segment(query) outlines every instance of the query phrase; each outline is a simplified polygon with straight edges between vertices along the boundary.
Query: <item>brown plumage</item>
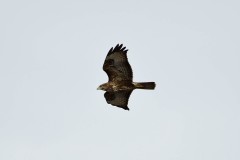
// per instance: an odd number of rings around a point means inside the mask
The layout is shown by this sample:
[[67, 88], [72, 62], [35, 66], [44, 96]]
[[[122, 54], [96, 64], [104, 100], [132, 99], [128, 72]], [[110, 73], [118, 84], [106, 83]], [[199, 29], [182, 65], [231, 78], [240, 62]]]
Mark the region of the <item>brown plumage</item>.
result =
[[103, 69], [107, 74], [109, 79], [108, 82], [103, 84], [98, 87], [98, 89], [106, 91], [104, 95], [105, 98], [107, 102], [108, 103], [114, 106], [116, 106], [125, 109], [125, 110], [129, 110], [128, 106], [128, 100], [131, 94], [134, 89], [149, 89], [153, 90], [155, 87], [155, 82], [144, 82], [136, 83], [138, 82], [133, 82], [133, 75], [132, 70], [127, 58], [127, 52], [128, 50], [121, 44], [122, 45], [117, 44], [115, 47], [110, 49], [106, 57], [105, 61], [103, 65]]

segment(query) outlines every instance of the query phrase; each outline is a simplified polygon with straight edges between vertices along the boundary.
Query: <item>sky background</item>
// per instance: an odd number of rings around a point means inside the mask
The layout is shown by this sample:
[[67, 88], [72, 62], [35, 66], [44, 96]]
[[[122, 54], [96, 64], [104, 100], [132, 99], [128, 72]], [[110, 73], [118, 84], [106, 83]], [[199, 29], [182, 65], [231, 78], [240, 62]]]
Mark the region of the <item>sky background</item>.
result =
[[[0, 1], [0, 136], [0, 160], [97, 160], [161, 160], [240, 160], [240, 154], [240, 62], [240, 2], [232, 0], [207, 0], [195, 1], [185, 0], [157, 1], [127, 0], [117, 1], [65, 0], [19, 1]], [[122, 43], [129, 49], [128, 58], [134, 73], [134, 80], [138, 82], [145, 81], [155, 81], [158, 87], [153, 91], [137, 90], [132, 93], [129, 103], [130, 112], [107, 104], [103, 96], [104, 92], [96, 90], [97, 86], [109, 80], [102, 68], [103, 62], [109, 49], [118, 43]]]

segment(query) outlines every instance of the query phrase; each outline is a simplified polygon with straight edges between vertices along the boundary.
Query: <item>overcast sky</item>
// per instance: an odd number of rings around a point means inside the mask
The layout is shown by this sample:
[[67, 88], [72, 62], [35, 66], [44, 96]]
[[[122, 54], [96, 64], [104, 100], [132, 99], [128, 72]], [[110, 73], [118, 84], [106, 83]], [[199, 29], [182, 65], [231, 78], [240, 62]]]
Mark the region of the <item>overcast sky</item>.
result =
[[[0, 2], [0, 153], [1, 160], [137, 160], [240, 160], [240, 154], [240, 54], [240, 2], [232, 0], [210, 0], [192, 1], [188, 0], [156, 1], [125, 0], [119, 1], [107, 0], [103, 1], [71, 0], [66, 1], [46, 0], [39, 1], [13, 0]], [[137, 90], [132, 93], [129, 102], [130, 112], [107, 104], [103, 96], [104, 92], [95, 89], [102, 83], [108, 81], [107, 76], [102, 69], [103, 62], [109, 49], [118, 43], [122, 43], [129, 49], [128, 58], [134, 73], [134, 81], [155, 81], [157, 85], [155, 91]]]

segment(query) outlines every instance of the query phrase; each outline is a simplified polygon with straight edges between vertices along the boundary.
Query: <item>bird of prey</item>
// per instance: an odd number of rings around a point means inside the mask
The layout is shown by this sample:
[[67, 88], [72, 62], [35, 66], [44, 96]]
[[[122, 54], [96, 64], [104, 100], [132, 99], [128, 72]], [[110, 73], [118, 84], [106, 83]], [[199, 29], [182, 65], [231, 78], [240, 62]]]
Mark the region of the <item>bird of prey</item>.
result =
[[153, 90], [155, 87], [155, 82], [133, 82], [133, 75], [132, 70], [127, 58], [127, 52], [128, 50], [121, 44], [122, 45], [117, 44], [114, 49], [113, 46], [109, 51], [104, 62], [103, 66], [103, 70], [107, 73], [108, 77], [108, 82], [100, 85], [97, 89], [106, 91], [104, 95], [105, 98], [108, 104], [119, 107], [126, 110], [129, 110], [128, 105], [128, 101], [131, 94], [134, 89], [148, 89]]

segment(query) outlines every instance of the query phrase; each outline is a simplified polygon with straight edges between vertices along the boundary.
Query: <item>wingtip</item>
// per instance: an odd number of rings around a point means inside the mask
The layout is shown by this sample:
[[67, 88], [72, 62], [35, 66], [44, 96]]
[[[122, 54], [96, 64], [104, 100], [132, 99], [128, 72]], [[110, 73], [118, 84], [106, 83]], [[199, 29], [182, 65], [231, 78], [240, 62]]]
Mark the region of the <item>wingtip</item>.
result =
[[129, 109], [127, 105], [126, 107], [122, 108], [125, 110], [129, 111]]
[[[116, 106], [128, 111], [131, 110], [127, 107], [129, 106], [116, 105]], [[113, 106], [114, 106], [114, 105], [113, 104]]]
[[108, 55], [113, 54], [111, 53], [122, 51], [120, 52], [127, 53], [128, 49], [125, 49], [127, 48], [122, 45], [124, 44], [118, 44], [114, 47], [113, 47], [109, 50]]
[[113, 47], [112, 46], [108, 52], [109, 55], [113, 50]]

